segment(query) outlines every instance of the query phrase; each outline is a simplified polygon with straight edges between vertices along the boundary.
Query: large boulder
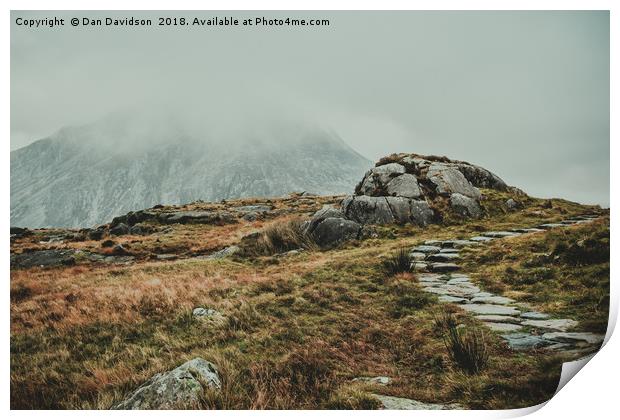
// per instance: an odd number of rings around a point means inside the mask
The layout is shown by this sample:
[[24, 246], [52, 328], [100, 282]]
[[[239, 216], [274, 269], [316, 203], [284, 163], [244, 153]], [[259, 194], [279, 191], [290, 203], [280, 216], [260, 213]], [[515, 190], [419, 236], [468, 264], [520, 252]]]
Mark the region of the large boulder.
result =
[[201, 358], [195, 358], [168, 372], [156, 374], [125, 399], [112, 408], [125, 410], [144, 409], [150, 410], [157, 409], [191, 409], [200, 408], [200, 402], [206, 389], [221, 389], [221, 383], [217, 368], [211, 363]]
[[342, 218], [328, 217], [321, 221], [316, 227], [311, 234], [314, 241], [322, 248], [329, 248], [345, 241], [359, 238], [362, 226], [354, 221]]

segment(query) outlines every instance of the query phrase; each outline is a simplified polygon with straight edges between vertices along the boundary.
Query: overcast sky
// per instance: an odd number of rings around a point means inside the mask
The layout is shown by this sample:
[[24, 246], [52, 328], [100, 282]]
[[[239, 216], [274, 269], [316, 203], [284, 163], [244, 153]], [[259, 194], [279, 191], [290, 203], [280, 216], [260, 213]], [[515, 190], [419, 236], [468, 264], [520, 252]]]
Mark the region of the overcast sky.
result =
[[334, 128], [350, 146], [372, 160], [397, 151], [444, 155], [482, 165], [534, 196], [564, 198], [609, 206], [609, 17], [608, 12], [423, 12], [229, 13], [123, 13], [119, 15], [143, 17], [178, 16], [209, 18], [215, 16], [317, 17], [330, 19], [330, 26], [297, 28], [213, 27], [85, 28], [81, 26], [33, 29], [15, 25], [16, 17], [105, 17], [114, 13], [12, 13], [11, 44], [11, 150], [52, 134], [63, 126], [93, 122], [116, 110], [160, 106], [219, 116], [230, 124], [243, 124], [244, 119], [289, 115]]

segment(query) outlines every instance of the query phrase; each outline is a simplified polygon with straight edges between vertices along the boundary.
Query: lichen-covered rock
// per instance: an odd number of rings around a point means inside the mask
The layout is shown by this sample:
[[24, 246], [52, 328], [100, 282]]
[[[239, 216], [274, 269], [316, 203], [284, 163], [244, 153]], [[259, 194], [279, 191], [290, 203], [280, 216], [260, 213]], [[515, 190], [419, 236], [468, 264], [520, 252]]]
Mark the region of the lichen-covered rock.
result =
[[374, 197], [362, 195], [360, 196], [347, 197], [343, 202], [343, 210], [346, 217], [359, 223], [364, 224], [390, 224], [396, 222], [387, 201], [385, 197]]
[[459, 193], [455, 193], [450, 196], [450, 204], [452, 209], [458, 214], [463, 217], [468, 217], [476, 219], [482, 217], [483, 212], [481, 207], [477, 200], [463, 195]]
[[128, 410], [139, 409], [188, 409], [199, 408], [201, 399], [206, 389], [221, 389], [221, 383], [217, 368], [211, 363], [201, 358], [196, 358], [187, 362], [171, 371], [157, 374], [142, 385], [123, 401], [112, 408], [117, 409]]
[[470, 183], [458, 169], [439, 163], [433, 163], [428, 170], [427, 177], [428, 180], [435, 185], [436, 191], [439, 195], [449, 196], [454, 193], [458, 193], [471, 198], [479, 199], [481, 195], [480, 191]]
[[403, 197], [410, 198], [418, 198], [422, 196], [422, 192], [419, 186], [417, 178], [413, 175], [405, 173], [392, 179], [387, 185], [386, 190], [388, 195], [393, 196]]

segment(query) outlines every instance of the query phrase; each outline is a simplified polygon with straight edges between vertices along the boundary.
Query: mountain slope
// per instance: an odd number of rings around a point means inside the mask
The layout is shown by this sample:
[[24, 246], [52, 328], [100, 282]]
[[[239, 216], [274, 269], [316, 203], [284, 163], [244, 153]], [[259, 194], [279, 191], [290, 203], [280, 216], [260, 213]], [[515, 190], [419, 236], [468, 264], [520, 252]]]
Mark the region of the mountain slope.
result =
[[124, 118], [116, 118], [87, 126], [63, 129], [54, 135], [11, 153], [11, 225], [33, 227], [80, 227], [103, 223], [118, 215], [159, 204], [179, 204], [199, 200], [213, 201], [231, 198], [258, 196], [279, 196], [295, 191], [329, 194], [350, 192], [370, 162], [345, 144], [336, 134], [317, 127], [290, 125], [217, 136], [196, 136], [177, 128], [141, 125]]

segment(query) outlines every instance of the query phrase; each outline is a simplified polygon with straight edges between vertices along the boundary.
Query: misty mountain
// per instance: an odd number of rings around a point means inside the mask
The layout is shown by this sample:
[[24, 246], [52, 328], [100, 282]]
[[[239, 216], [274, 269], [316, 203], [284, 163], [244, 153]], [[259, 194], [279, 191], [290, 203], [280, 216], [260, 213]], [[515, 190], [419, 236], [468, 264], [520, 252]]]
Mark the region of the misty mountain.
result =
[[333, 132], [319, 127], [299, 124], [281, 124], [221, 132], [189, 129], [168, 121], [138, 121], [122, 116], [115, 116], [94, 124], [63, 129], [53, 135], [11, 153], [11, 225], [30, 227], [83, 227], [101, 224], [129, 211], [151, 207], [157, 204], [181, 204], [198, 200], [213, 201], [231, 198], [262, 196], [281, 196], [294, 191], [307, 191], [320, 194], [350, 193], [358, 180], [372, 164], [353, 150]]

